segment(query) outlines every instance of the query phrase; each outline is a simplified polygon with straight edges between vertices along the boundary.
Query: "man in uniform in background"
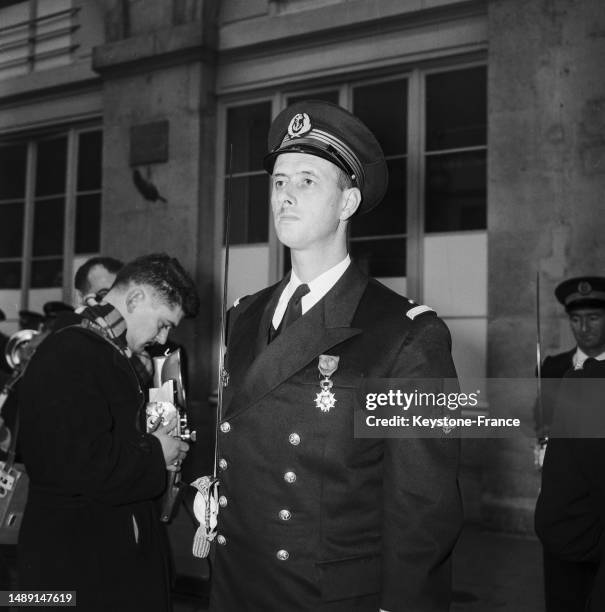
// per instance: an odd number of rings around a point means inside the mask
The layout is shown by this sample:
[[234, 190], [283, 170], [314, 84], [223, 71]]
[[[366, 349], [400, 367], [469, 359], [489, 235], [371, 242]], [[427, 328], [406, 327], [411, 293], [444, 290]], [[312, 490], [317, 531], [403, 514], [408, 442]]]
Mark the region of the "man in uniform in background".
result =
[[[592, 598], [591, 610], [601, 610], [605, 600], [602, 593], [599, 605], [594, 591], [602, 553], [600, 540], [605, 528], [605, 447], [602, 439], [576, 438], [550, 438], [546, 451], [542, 476], [542, 487], [536, 510], [536, 530], [543, 544], [546, 612], [585, 612], [588, 602]], [[577, 346], [571, 350], [546, 358], [542, 366], [544, 419], [542, 431], [548, 435], [553, 424], [574, 418], [574, 414], [557, 415], [557, 410], [574, 410], [578, 419], [591, 408], [590, 403], [597, 402], [596, 410], [601, 410], [603, 397], [575, 397], [568, 396], [579, 391], [577, 387], [564, 387], [566, 380], [582, 378], [605, 378], [605, 277], [581, 277], [567, 280], [556, 287], [555, 294], [559, 302], [565, 307]]]
[[341, 107], [309, 100], [289, 107], [271, 125], [265, 168], [272, 176], [271, 204], [277, 236], [291, 251], [292, 272], [279, 283], [243, 300], [231, 310], [226, 365], [229, 377], [219, 429], [220, 509], [210, 611], [317, 612], [444, 612], [449, 609], [451, 590], [450, 556], [461, 526], [462, 515], [457, 479], [459, 448], [458, 440], [428, 439], [356, 439], [353, 432], [355, 397], [364, 378], [455, 378], [448, 329], [429, 307], [417, 305], [364, 275], [347, 254], [347, 227], [353, 215], [367, 213], [383, 199], [389, 177], [380, 144], [364, 124]]
[[30, 478], [30, 489], [19, 538], [19, 576], [21, 589], [50, 591], [76, 590], [78, 610], [142, 610], [164, 612], [170, 609], [167, 561], [155, 501], [166, 487], [166, 470], [177, 470], [188, 449], [187, 444], [168, 434], [176, 424], [172, 421], [149, 435], [142, 426], [145, 397], [130, 358], [152, 342], [165, 343], [170, 330], [176, 327], [184, 316], [195, 316], [200, 304], [193, 282], [176, 259], [162, 254], [140, 257], [121, 269], [103, 301], [91, 303], [80, 312], [82, 323], [52, 332], [34, 353], [24, 377], [19, 399], [21, 453]]
[[[570, 326], [577, 346], [565, 352], [546, 357], [541, 368], [541, 376], [545, 379], [561, 379], [570, 370], [581, 370], [586, 359], [591, 358], [601, 361], [605, 360], [605, 277], [580, 277], [566, 280], [558, 285], [555, 290], [555, 295], [560, 303], [564, 306], [569, 319]], [[552, 421], [557, 389], [556, 383], [546, 383], [545, 388], [543, 423], [537, 424], [547, 436]]]
[[91, 258], [81, 265], [76, 272], [74, 279], [74, 283], [76, 291], [77, 305], [84, 304], [86, 295], [100, 295], [101, 298], [112, 286], [117, 274], [123, 266], [123, 262], [111, 257], [104, 257], [100, 256]]

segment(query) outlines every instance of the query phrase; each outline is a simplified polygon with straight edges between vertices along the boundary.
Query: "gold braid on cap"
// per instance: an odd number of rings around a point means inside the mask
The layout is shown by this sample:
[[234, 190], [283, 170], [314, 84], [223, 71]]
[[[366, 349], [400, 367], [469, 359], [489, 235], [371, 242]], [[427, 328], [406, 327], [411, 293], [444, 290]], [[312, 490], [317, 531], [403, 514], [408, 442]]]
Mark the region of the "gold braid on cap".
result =
[[314, 128], [299, 136], [291, 136], [287, 133], [280, 145], [276, 150], [299, 144], [310, 144], [316, 147], [318, 146], [338, 159], [343, 167], [348, 170], [352, 180], [353, 180], [361, 190], [365, 182], [365, 174], [361, 163], [350, 147], [330, 133]]

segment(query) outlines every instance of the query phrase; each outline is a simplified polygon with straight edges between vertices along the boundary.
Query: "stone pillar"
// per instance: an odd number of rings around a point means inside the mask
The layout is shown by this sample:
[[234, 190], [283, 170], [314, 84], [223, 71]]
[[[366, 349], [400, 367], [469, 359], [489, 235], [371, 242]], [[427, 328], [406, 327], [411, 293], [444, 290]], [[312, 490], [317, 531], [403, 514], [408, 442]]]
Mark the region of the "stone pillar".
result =
[[[572, 344], [565, 315], [553, 296], [554, 286], [567, 277], [586, 274], [605, 275], [605, 218], [602, 198], [605, 191], [605, 83], [601, 61], [605, 54], [605, 4], [600, 0], [489, 0], [489, 149], [488, 172], [489, 296], [488, 376], [493, 377], [532, 377], [535, 369], [535, 312], [536, 272], [540, 272], [543, 349], [547, 355], [571, 348]], [[484, 474], [483, 514], [494, 527], [528, 532], [533, 531], [533, 510], [539, 487], [539, 475], [533, 467], [531, 440], [514, 439], [489, 442]], [[506, 404], [529, 425], [532, 421], [533, 394], [491, 398], [493, 402]]]
[[211, 389], [216, 368], [210, 363], [212, 335], [214, 245], [213, 236], [214, 219], [215, 75], [218, 1], [213, 0], [113, 0], [105, 4], [106, 44], [94, 49], [93, 67], [103, 78], [104, 142], [103, 163], [102, 253], [127, 260], [149, 252], [166, 252], [178, 258], [196, 279], [202, 299], [201, 314], [195, 321], [185, 321], [174, 335], [175, 340], [185, 346], [189, 363], [190, 393], [195, 400], [205, 401]]

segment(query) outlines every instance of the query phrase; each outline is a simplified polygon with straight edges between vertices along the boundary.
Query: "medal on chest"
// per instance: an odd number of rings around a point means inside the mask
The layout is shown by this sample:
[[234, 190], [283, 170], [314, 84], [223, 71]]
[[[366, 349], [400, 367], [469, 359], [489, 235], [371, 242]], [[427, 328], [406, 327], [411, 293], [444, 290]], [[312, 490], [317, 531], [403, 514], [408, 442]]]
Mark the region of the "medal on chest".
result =
[[318, 363], [318, 369], [322, 378], [320, 382], [321, 391], [316, 394], [315, 405], [323, 412], [328, 412], [334, 407], [337, 400], [334, 393], [331, 390], [333, 386], [333, 382], [330, 378], [338, 368], [340, 356], [320, 355]]

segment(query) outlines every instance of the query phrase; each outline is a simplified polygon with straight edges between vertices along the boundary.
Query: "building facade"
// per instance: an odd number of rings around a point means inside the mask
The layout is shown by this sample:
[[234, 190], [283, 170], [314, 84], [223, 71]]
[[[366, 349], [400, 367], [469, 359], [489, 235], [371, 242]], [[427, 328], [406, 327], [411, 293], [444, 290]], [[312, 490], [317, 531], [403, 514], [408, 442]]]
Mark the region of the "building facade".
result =
[[[535, 367], [535, 278], [541, 274], [544, 348], [551, 353], [572, 345], [566, 322], [552, 298], [552, 289], [563, 277], [603, 273], [605, 258], [603, 198], [605, 191], [605, 83], [597, 60], [605, 51], [605, 7], [597, 0], [195, 0], [11, 0], [0, 2], [0, 306], [8, 318], [0, 327], [7, 334], [17, 329], [20, 309], [38, 310], [50, 299], [73, 300], [72, 273], [85, 258], [100, 253], [126, 260], [149, 251], [166, 251], [178, 257], [195, 276], [203, 296], [202, 316], [183, 325], [175, 337], [188, 349], [192, 399], [199, 428], [207, 427], [213, 413], [207, 399], [216, 385], [225, 202], [228, 196], [232, 207], [229, 301], [277, 281], [288, 268], [288, 256], [276, 239], [269, 214], [267, 177], [261, 165], [270, 120], [296, 99], [315, 98], [338, 103], [361, 117], [379, 137], [388, 161], [391, 182], [384, 202], [371, 214], [353, 222], [350, 249], [362, 267], [395, 290], [434, 307], [451, 328], [455, 361], [464, 387], [477, 379], [531, 377]], [[464, 440], [463, 490], [468, 516], [499, 528], [529, 533], [540, 478], [534, 468], [530, 436], [504, 440]], [[489, 399], [504, 403], [532, 429], [534, 396], [520, 390], [518, 395]]]

